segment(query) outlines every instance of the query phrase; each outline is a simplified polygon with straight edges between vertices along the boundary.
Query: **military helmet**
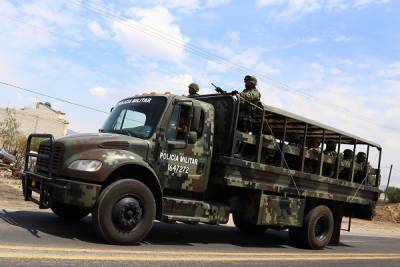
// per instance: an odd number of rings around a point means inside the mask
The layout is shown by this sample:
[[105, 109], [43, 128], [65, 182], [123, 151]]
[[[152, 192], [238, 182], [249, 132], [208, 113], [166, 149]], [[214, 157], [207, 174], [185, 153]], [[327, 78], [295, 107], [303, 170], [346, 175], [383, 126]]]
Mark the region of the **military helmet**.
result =
[[199, 90], [199, 86], [195, 83], [191, 83], [188, 87], [192, 89], [197, 93]]
[[365, 152], [359, 152], [357, 155], [357, 162], [360, 163], [365, 162], [367, 157]]
[[336, 142], [332, 140], [328, 140], [327, 142], [326, 140], [326, 149], [329, 151], [335, 151], [336, 149]]
[[343, 153], [344, 157], [344, 159], [352, 159], [353, 157], [353, 151], [350, 149], [345, 149]]
[[244, 81], [248, 81], [254, 85], [255, 87], [257, 84], [257, 79], [255, 77], [248, 75], [247, 74], [244, 78]]

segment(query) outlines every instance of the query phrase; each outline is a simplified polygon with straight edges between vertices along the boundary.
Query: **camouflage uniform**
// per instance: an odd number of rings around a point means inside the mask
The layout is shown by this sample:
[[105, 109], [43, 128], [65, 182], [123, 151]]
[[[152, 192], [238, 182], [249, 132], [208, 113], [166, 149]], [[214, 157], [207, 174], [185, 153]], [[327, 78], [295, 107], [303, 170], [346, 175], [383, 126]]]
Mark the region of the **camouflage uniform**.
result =
[[362, 170], [358, 170], [355, 174], [354, 179], [354, 181], [358, 183], [362, 183], [364, 180], [367, 175], [367, 178], [364, 184], [373, 185], [375, 184], [375, 179], [371, 173], [370, 172], [372, 168], [367, 160], [366, 154], [363, 152], [359, 152], [356, 157], [356, 163], [360, 164], [362, 166]]
[[199, 90], [199, 86], [195, 83], [191, 83], [190, 85], [189, 83], [188, 89], [189, 95], [187, 96], [198, 96], [199, 94], [198, 95]]
[[318, 158], [321, 153], [321, 149], [320, 146], [321, 140], [318, 138], [312, 138], [309, 140], [308, 151], [309, 159], [306, 159], [305, 163], [304, 172], [313, 174], [316, 173], [319, 164], [318, 163]]
[[351, 165], [353, 158], [353, 151], [349, 149], [345, 149], [343, 153], [342, 165], [344, 165], [344, 166], [340, 171], [339, 178], [341, 179], [350, 181], [351, 179]]
[[244, 80], [246, 87], [243, 91], [239, 94], [241, 98], [241, 104], [239, 114], [239, 130], [246, 132], [250, 132], [253, 131], [252, 122], [252, 117], [254, 117], [254, 113], [257, 109], [252, 105], [257, 105], [260, 100], [261, 96], [260, 92], [256, 89], [257, 82], [257, 78], [247, 75], [246, 74]]
[[[326, 143], [326, 148], [324, 151], [324, 155], [337, 158], [336, 146], [336, 142], [332, 141], [333, 140], [328, 140]], [[327, 177], [333, 177], [335, 174], [335, 166], [331, 164], [324, 164], [323, 169], [323, 175]]]

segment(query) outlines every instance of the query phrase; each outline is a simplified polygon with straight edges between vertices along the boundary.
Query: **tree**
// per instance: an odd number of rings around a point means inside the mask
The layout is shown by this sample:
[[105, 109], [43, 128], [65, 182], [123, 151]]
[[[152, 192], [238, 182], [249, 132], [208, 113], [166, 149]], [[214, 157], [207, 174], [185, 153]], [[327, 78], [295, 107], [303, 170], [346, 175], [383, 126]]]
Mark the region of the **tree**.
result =
[[393, 187], [389, 187], [387, 191], [387, 196], [389, 204], [390, 203], [399, 203], [400, 201], [400, 188]]
[[0, 124], [0, 141], [2, 146], [6, 151], [10, 153], [15, 154], [18, 146], [18, 137], [20, 134], [18, 130], [18, 129], [20, 125], [17, 121], [16, 117], [16, 113], [14, 109], [6, 108], [6, 115], [4, 119]]

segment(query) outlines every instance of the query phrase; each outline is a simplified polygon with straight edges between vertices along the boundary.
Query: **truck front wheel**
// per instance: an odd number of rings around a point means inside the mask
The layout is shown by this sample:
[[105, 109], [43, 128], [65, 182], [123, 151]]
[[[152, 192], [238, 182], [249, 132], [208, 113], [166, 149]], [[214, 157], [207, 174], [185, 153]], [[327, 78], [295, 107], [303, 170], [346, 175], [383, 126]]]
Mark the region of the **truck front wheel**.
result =
[[154, 196], [147, 186], [137, 180], [123, 179], [113, 183], [103, 190], [98, 199], [93, 211], [93, 222], [96, 229], [105, 240], [110, 243], [127, 244], [137, 243], [144, 239], [147, 234], [151, 230], [156, 213], [156, 206]]
[[50, 207], [53, 212], [61, 218], [65, 220], [72, 221], [78, 221], [87, 216], [90, 212], [89, 210], [80, 208], [80, 207], [67, 204], [59, 202], [53, 202]]
[[239, 212], [235, 212], [234, 214], [233, 212], [233, 221], [236, 227], [241, 231], [248, 234], [262, 234], [267, 230], [267, 226], [263, 225], [257, 225], [249, 222], [241, 216]]

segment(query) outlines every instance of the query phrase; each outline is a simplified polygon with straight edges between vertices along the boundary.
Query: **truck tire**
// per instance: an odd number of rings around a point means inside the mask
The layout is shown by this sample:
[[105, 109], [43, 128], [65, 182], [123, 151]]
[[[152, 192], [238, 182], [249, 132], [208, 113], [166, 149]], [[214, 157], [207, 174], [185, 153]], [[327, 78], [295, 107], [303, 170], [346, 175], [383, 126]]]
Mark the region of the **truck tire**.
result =
[[333, 215], [331, 211], [328, 207], [323, 205], [319, 205], [308, 212], [305, 218], [303, 227], [302, 228], [302, 240], [305, 247], [312, 249], [323, 249], [330, 241], [333, 233], [334, 225], [334, 220]]
[[67, 204], [59, 202], [53, 202], [51, 205], [51, 209], [56, 215], [65, 220], [70, 221], [78, 221], [87, 216], [90, 212], [89, 210], [80, 208], [80, 207]]
[[251, 223], [247, 221], [241, 216], [239, 212], [235, 212], [234, 214], [233, 212], [233, 221], [235, 225], [240, 231], [245, 233], [248, 234], [262, 234], [267, 230], [267, 226], [263, 225], [258, 225]]
[[111, 184], [102, 191], [97, 201], [93, 211], [93, 223], [97, 231], [107, 242], [117, 244], [133, 244], [142, 241], [151, 229], [156, 215], [156, 205], [154, 197], [148, 187], [139, 181], [128, 179], [122, 179]]

